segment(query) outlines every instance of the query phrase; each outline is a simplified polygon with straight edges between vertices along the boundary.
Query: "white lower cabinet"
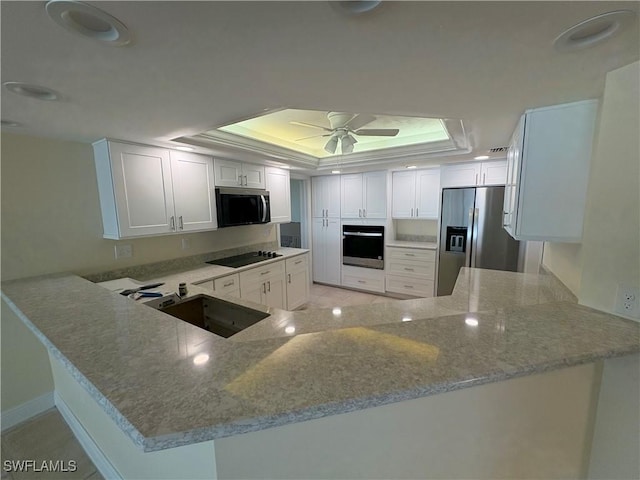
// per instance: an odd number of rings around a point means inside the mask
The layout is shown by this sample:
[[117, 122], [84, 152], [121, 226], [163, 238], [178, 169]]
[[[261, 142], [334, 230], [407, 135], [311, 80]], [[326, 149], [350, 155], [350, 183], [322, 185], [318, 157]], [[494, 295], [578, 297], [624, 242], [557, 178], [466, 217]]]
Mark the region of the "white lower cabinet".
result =
[[342, 268], [342, 286], [363, 290], [374, 292], [384, 293], [385, 289], [385, 277], [384, 270], [366, 268], [344, 265]]
[[435, 263], [435, 250], [429, 250], [409, 248], [386, 247], [386, 291], [390, 292], [423, 297], [432, 297], [434, 293]]
[[279, 261], [239, 273], [240, 293], [240, 298], [276, 308], [285, 309], [286, 299], [285, 274], [284, 261]]
[[286, 285], [286, 292], [287, 304], [286, 309], [290, 311], [295, 309], [307, 303], [309, 295], [309, 276], [308, 253], [285, 259]]
[[314, 218], [312, 224], [312, 230], [313, 243], [312, 247], [313, 279], [316, 282], [334, 285], [340, 285], [341, 281], [340, 273], [341, 269], [341, 232], [340, 219], [334, 218]]

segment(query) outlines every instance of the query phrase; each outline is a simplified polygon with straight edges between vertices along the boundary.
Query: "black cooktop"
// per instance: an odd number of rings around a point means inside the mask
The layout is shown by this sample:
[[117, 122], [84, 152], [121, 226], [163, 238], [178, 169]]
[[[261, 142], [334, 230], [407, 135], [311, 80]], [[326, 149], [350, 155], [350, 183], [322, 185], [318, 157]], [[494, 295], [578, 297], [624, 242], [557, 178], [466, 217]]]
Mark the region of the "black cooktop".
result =
[[223, 258], [206, 262], [205, 263], [236, 268], [267, 260], [274, 258], [281, 257], [282, 255], [275, 252], [267, 251], [260, 251], [256, 252], [252, 252], [235, 256]]

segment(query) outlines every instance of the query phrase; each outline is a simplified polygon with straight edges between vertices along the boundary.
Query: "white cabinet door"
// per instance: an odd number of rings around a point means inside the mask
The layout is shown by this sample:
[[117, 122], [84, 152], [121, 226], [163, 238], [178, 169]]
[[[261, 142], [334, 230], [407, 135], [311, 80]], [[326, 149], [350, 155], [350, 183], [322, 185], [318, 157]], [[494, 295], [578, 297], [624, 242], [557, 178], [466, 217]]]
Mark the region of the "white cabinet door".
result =
[[375, 218], [382, 219], [386, 218], [387, 196], [387, 171], [380, 172], [371, 172], [362, 174], [363, 196], [363, 205], [362, 218]]
[[455, 187], [475, 186], [479, 183], [481, 166], [479, 162], [475, 163], [466, 163], [447, 165], [443, 165], [441, 168], [441, 181], [440, 181], [442, 188]]
[[309, 292], [308, 261], [308, 253], [290, 258], [285, 261], [286, 276], [287, 310], [293, 310], [304, 304], [308, 301]]
[[266, 188], [265, 171], [265, 167], [260, 165], [248, 164], [244, 163], [242, 165], [243, 185], [248, 188], [264, 189]]
[[363, 179], [361, 174], [353, 174], [351, 175], [342, 175], [340, 179], [341, 183], [341, 214], [342, 218], [363, 218]]
[[325, 218], [317, 218], [313, 220], [312, 229], [312, 237], [313, 241], [312, 250], [313, 272], [313, 280], [317, 282], [336, 285], [340, 285], [341, 259], [341, 238], [340, 223], [339, 219]]
[[214, 182], [213, 161], [212, 157], [177, 151], [170, 151], [175, 206], [176, 224], [177, 231], [192, 231], [209, 230], [217, 228], [217, 220], [215, 204], [215, 189]]
[[437, 219], [439, 215], [440, 187], [440, 169], [416, 170], [416, 199], [415, 203], [416, 207], [416, 217], [426, 219]]
[[312, 177], [312, 216], [315, 218], [323, 217], [340, 218], [340, 207], [341, 187], [340, 176], [335, 175], [333, 176], [328, 176]]
[[266, 187], [270, 194], [271, 223], [286, 223], [291, 222], [291, 209], [290, 186], [290, 175], [288, 170], [272, 167], [265, 167]]
[[393, 172], [392, 177], [392, 218], [413, 218], [415, 211], [416, 189], [416, 171], [405, 171], [403, 172]]
[[263, 304], [263, 290], [264, 284], [260, 283], [254, 283], [242, 287], [240, 291], [240, 299], [251, 301], [258, 304]]
[[505, 229], [511, 236], [515, 236], [515, 210], [517, 202], [518, 190], [518, 181], [519, 175], [522, 137], [524, 133], [524, 116], [522, 116], [511, 138], [507, 155], [507, 176], [505, 186], [503, 214], [503, 225]]
[[264, 300], [261, 302], [265, 305], [275, 308], [286, 309], [286, 290], [285, 281], [282, 275], [276, 276], [270, 278], [265, 281], [266, 285], [266, 292], [264, 295]]
[[214, 163], [215, 167], [215, 185], [219, 187], [240, 187], [243, 183], [242, 162], [219, 159], [215, 159]]
[[482, 162], [481, 166], [480, 185], [506, 185], [507, 160], [497, 160], [495, 161]]
[[109, 142], [109, 153], [113, 178], [113, 190], [115, 195], [119, 233], [116, 238], [172, 233], [175, 226], [173, 188], [172, 188], [169, 150], [151, 147], [121, 144]]

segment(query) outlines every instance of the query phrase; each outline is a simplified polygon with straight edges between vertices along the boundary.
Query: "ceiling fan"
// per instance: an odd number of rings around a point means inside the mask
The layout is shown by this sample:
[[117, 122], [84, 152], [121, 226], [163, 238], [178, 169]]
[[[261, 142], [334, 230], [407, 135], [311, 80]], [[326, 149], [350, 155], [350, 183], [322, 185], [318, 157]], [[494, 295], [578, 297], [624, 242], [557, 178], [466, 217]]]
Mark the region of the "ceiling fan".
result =
[[303, 122], [293, 121], [289, 123], [293, 124], [319, 129], [328, 133], [297, 139], [304, 140], [309, 138], [324, 137], [330, 137], [324, 147], [325, 151], [332, 154], [336, 152], [338, 142], [340, 142], [342, 154], [352, 153], [355, 143], [357, 143], [355, 136], [384, 136], [391, 137], [395, 136], [399, 133], [399, 129], [363, 129], [362, 127], [370, 123], [376, 119], [376, 116], [365, 114], [353, 114], [341, 112], [328, 112], [327, 117], [329, 121], [330, 128]]

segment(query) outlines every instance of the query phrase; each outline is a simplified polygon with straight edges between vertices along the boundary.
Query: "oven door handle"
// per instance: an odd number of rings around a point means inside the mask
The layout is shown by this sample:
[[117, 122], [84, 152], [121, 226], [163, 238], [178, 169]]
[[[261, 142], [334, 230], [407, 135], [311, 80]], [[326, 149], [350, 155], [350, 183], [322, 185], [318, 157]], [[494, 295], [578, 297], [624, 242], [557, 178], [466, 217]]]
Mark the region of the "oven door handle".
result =
[[348, 236], [372, 237], [382, 237], [383, 235], [382, 233], [378, 233], [358, 232], [343, 232], [343, 235]]

